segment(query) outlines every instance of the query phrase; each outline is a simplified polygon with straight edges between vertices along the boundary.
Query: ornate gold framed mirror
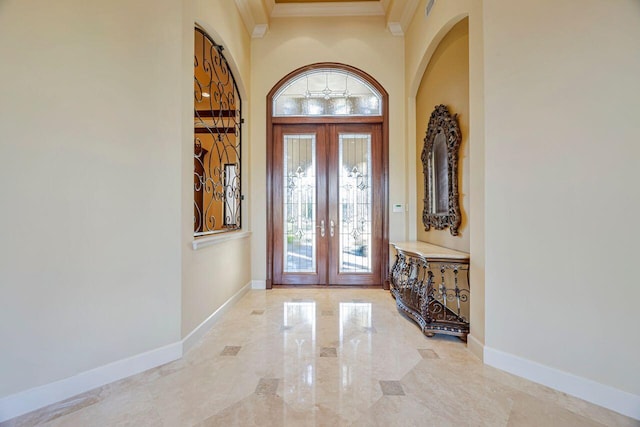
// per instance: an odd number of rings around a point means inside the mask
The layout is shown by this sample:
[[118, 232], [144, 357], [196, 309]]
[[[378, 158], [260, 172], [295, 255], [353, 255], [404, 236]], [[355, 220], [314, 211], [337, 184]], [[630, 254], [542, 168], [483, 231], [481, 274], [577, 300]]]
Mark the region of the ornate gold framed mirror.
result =
[[425, 192], [423, 214], [423, 223], [427, 232], [432, 227], [439, 230], [449, 227], [451, 234], [456, 236], [461, 222], [458, 187], [458, 172], [459, 150], [461, 139], [461, 134], [457, 119], [457, 114], [452, 116], [445, 105], [438, 105], [431, 114], [421, 156], [423, 167]]

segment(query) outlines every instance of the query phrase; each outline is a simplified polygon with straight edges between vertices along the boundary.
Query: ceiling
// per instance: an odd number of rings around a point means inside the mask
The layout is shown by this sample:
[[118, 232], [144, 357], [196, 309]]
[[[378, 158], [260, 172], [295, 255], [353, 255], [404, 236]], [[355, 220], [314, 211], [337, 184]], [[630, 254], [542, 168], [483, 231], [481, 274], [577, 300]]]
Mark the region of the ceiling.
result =
[[397, 36], [403, 36], [406, 29], [415, 13], [419, 0], [358, 0], [354, 1], [342, 0], [235, 0], [245, 25], [254, 38], [262, 38], [268, 30], [272, 18], [318, 17], [337, 16], [384, 16], [386, 20], [386, 26], [391, 33]]
[[[275, 0], [276, 5], [277, 4], [292, 3], [323, 3], [321, 2], [330, 3], [342, 3], [353, 2], [353, 0]], [[359, 0], [359, 2], [364, 1], [380, 1], [378, 0]]]

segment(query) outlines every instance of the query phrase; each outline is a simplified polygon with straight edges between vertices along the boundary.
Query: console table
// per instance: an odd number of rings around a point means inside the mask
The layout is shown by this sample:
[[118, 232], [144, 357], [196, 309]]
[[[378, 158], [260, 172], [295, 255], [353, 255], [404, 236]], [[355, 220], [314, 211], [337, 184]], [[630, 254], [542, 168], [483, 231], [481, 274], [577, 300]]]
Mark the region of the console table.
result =
[[469, 253], [462, 252], [419, 241], [391, 243], [396, 252], [396, 258], [390, 273], [390, 289], [399, 310], [418, 323], [425, 335], [431, 338], [436, 333], [454, 335], [465, 341], [469, 331]]

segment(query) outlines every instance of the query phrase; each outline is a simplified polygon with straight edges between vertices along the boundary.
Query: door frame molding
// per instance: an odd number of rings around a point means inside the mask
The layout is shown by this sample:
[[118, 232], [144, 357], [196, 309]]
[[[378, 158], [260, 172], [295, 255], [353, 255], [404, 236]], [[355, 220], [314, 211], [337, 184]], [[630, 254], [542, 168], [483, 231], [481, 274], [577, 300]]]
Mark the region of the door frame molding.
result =
[[[272, 182], [273, 176], [273, 132], [275, 124], [304, 124], [377, 123], [381, 124], [382, 142], [382, 164], [383, 200], [382, 223], [383, 227], [380, 254], [383, 264], [380, 280], [384, 289], [389, 289], [388, 277], [389, 273], [389, 215], [388, 211], [389, 203], [389, 131], [388, 94], [384, 87], [368, 74], [357, 68], [341, 63], [324, 62], [312, 64], [296, 69], [285, 76], [271, 89], [266, 98], [267, 106], [267, 145], [266, 149], [267, 171], [266, 181], [267, 197], [266, 215], [267, 225], [267, 257], [266, 288], [270, 290], [273, 286], [273, 275], [274, 271], [273, 258], [274, 253], [273, 194]], [[382, 95], [382, 116], [320, 117], [273, 117], [273, 97], [283, 85], [298, 75], [311, 70], [328, 68], [343, 70], [358, 76], [375, 88]]]

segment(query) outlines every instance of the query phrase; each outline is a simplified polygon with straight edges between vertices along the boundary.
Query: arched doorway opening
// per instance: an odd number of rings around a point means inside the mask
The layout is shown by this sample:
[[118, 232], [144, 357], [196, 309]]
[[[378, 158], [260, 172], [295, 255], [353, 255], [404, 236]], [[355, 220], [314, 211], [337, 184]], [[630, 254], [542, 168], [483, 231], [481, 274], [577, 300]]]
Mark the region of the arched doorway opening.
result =
[[385, 286], [388, 272], [388, 94], [378, 82], [363, 71], [347, 65], [335, 63], [317, 63], [297, 69], [280, 80], [267, 95], [267, 288], [280, 285], [334, 286], [338, 285]]

